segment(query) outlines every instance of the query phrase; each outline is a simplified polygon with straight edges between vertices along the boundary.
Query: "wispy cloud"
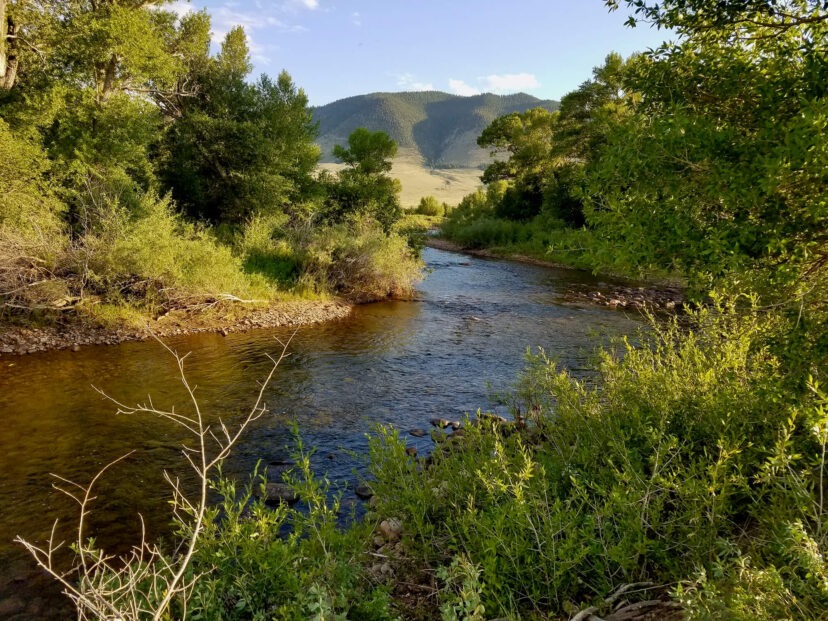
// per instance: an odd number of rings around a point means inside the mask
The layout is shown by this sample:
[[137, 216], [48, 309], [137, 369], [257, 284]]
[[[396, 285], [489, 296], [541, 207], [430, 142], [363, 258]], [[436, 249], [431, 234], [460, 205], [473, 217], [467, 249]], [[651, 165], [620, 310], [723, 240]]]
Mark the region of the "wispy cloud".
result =
[[351, 21], [353, 25], [357, 27], [361, 27], [362, 23], [361, 16], [359, 12], [353, 12], [351, 16]]
[[449, 88], [452, 93], [464, 96], [476, 95], [482, 92], [490, 92], [498, 94], [505, 94], [531, 90], [540, 87], [540, 83], [534, 75], [529, 73], [518, 73], [516, 74], [492, 74], [475, 79], [478, 86], [471, 85], [462, 80], [454, 79], [449, 79]]
[[[284, 33], [299, 33], [309, 31], [305, 26], [289, 22], [282, 19], [297, 15], [297, 11], [316, 10], [320, 5], [319, 0], [284, 0], [277, 2], [255, 0], [246, 6], [236, 0], [228, 0], [215, 6], [207, 7], [211, 20], [211, 37], [214, 45], [218, 47], [232, 27], [241, 26], [245, 29], [252, 58], [256, 64], [269, 65], [271, 60], [269, 55], [277, 46], [271, 42], [273, 37], [259, 36], [259, 31], [266, 31]], [[159, 8], [174, 13], [180, 18], [191, 12], [204, 9], [205, 0], [176, 0]]]
[[435, 90], [434, 85], [430, 83], [418, 81], [413, 74], [405, 73], [397, 76], [397, 86], [407, 91], [428, 91]]
[[454, 94], [462, 96], [470, 96], [480, 94], [480, 91], [474, 87], [461, 80], [453, 79], [449, 79], [449, 89]]
[[[264, 41], [273, 39], [260, 36], [260, 31], [288, 33], [306, 32], [307, 28], [303, 26], [286, 22], [278, 14], [283, 13], [286, 6], [264, 2], [256, 2], [250, 10], [243, 10], [237, 2], [231, 1], [210, 9], [212, 28], [211, 36], [214, 44], [219, 45], [229, 31], [234, 27], [239, 26], [243, 27], [247, 35], [251, 56], [254, 62], [259, 65], [267, 65], [271, 63], [270, 53], [276, 48], [275, 44]], [[319, 5], [317, 0], [295, 0], [299, 4], [307, 8], [315, 8]], [[170, 5], [176, 12], [183, 11], [184, 2], [176, 2]]]
[[484, 89], [496, 93], [511, 93], [524, 90], [531, 90], [539, 87], [540, 83], [534, 75], [529, 73], [520, 73], [516, 74], [503, 74], [499, 75], [495, 74], [489, 75], [478, 79], [482, 84]]

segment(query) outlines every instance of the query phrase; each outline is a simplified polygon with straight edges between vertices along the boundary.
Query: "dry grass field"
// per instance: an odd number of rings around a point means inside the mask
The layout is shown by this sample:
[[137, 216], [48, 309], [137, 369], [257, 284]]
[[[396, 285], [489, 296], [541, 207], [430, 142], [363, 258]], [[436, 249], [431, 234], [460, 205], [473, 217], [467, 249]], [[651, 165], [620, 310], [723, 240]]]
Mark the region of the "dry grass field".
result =
[[[391, 175], [400, 180], [402, 184], [401, 201], [404, 208], [416, 207], [421, 197], [431, 195], [442, 201], [454, 206], [467, 194], [475, 191], [481, 184], [480, 177], [482, 170], [474, 168], [431, 169], [425, 166], [422, 157], [413, 149], [401, 149], [395, 159]], [[335, 163], [320, 163], [320, 168], [332, 171], [340, 169], [343, 165]]]

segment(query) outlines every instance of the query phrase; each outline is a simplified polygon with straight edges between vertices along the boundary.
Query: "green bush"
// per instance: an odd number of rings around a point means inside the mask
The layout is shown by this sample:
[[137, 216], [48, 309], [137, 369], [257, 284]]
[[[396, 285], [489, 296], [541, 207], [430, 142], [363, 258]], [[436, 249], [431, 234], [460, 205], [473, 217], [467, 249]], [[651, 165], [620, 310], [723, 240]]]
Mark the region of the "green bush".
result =
[[728, 305], [693, 315], [697, 331], [688, 331], [675, 323], [653, 327], [637, 347], [623, 341], [617, 351], [600, 354], [600, 383], [579, 381], [559, 369], [541, 353], [533, 357], [515, 392], [515, 408], [529, 417], [526, 430], [490, 422], [467, 426], [462, 441], [439, 444], [427, 470], [405, 455], [404, 440], [388, 431], [371, 441], [379, 514], [401, 517], [408, 554], [433, 568], [447, 566], [460, 555], [478, 568], [481, 602], [489, 616], [536, 613], [559, 615], [598, 602], [620, 585], [644, 581], [673, 586], [673, 596], [685, 604], [689, 618], [818, 618], [828, 607], [828, 513], [822, 501], [828, 426], [825, 396], [812, 381], [812, 391], [792, 390], [780, 365], [765, 344], [776, 327], [760, 312], [741, 315]]
[[445, 214], [445, 204], [441, 204], [435, 196], [426, 196], [421, 198], [417, 207], [415, 213], [428, 216], [437, 216]]
[[313, 229], [307, 232], [301, 246], [302, 264], [301, 284], [310, 289], [339, 294], [358, 301], [367, 301], [395, 297], [408, 297], [413, 291], [413, 284], [421, 278], [421, 263], [409, 246], [405, 238], [395, 233], [386, 234], [381, 227], [369, 220], [365, 220]]
[[[240, 491], [232, 481], [222, 479], [213, 487], [224, 499], [211, 512], [190, 570], [194, 585], [188, 605], [187, 618], [208, 621], [263, 619], [303, 620], [308, 619], [358, 619], [366, 621], [393, 618], [387, 586], [374, 584], [365, 567], [364, 551], [369, 548], [372, 530], [369, 524], [356, 524], [346, 531], [337, 527], [338, 515], [342, 508], [338, 497], [332, 497], [326, 482], [313, 477], [310, 468], [310, 455], [301, 452], [300, 444], [295, 471], [284, 479], [296, 492], [307, 509], [292, 508], [285, 504], [269, 506], [255, 496], [264, 496], [265, 477], [256, 478], [255, 493], [253, 484]], [[185, 525], [180, 534], [186, 537], [188, 533]]]
[[157, 200], [150, 195], [143, 195], [137, 216], [131, 216], [116, 203], [99, 220], [98, 227], [84, 237], [82, 247], [78, 250], [77, 260], [86, 262], [92, 280], [106, 293], [137, 281], [145, 281], [149, 288], [141, 288], [145, 292], [153, 289], [164, 294], [155, 302], [185, 304], [190, 300], [224, 294], [240, 297], [268, 297], [272, 294], [262, 281], [250, 277], [243, 272], [241, 260], [233, 254], [231, 249], [218, 243], [204, 231], [184, 221], [173, 212], [168, 199]]

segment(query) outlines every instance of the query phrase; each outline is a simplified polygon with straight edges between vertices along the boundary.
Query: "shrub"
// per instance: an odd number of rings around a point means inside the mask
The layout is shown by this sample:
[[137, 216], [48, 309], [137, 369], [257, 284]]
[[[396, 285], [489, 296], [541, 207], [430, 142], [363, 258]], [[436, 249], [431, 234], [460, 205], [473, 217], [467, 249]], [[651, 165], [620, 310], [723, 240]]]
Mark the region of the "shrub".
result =
[[447, 566], [460, 555], [480, 571], [481, 601], [488, 615], [571, 612], [573, 605], [603, 604], [603, 598], [623, 584], [646, 582], [671, 585], [691, 618], [819, 618], [828, 605], [828, 573], [823, 559], [828, 551], [828, 514], [822, 501], [828, 439], [828, 411], [824, 395], [813, 381], [810, 393], [791, 387], [780, 365], [765, 344], [777, 326], [761, 312], [738, 313], [731, 304], [695, 314], [695, 329], [655, 325], [637, 347], [623, 341], [617, 351], [600, 354], [600, 383], [577, 381], [541, 354], [532, 357], [515, 393], [515, 410], [529, 416], [527, 429], [485, 421], [467, 427], [462, 441], [439, 444], [427, 469], [405, 456], [404, 440], [387, 431], [372, 440], [372, 462], [380, 514], [401, 517], [409, 554], [432, 568]]
[[432, 216], [444, 215], [445, 211], [445, 206], [438, 201], [438, 199], [433, 196], [426, 196], [421, 198], [415, 212], [416, 213], [421, 215]]
[[265, 494], [266, 478], [258, 477], [240, 493], [232, 481], [222, 478], [213, 486], [223, 499], [220, 504], [212, 509], [190, 572], [194, 587], [188, 606], [190, 617], [203, 620], [290, 619], [389, 619], [393, 617], [387, 587], [372, 584], [363, 561], [364, 551], [370, 547], [371, 525], [358, 522], [345, 531], [336, 525], [341, 507], [338, 497], [332, 497], [326, 481], [314, 477], [310, 468], [310, 455], [302, 452], [300, 442], [294, 471], [284, 478], [302, 500], [305, 510], [282, 504], [268, 506], [261, 499]]
[[99, 226], [84, 237], [76, 260], [86, 262], [92, 281], [97, 283], [102, 292], [127, 289], [145, 296], [147, 304], [178, 305], [222, 294], [239, 297], [259, 296], [267, 298], [271, 294], [263, 283], [244, 274], [241, 260], [232, 254], [231, 249], [216, 242], [204, 231], [191, 224], [183, 222], [172, 210], [168, 199], [156, 199], [150, 195], [143, 195], [138, 215], [130, 216], [116, 202], [99, 220]]
[[336, 293], [358, 301], [367, 301], [395, 297], [408, 297], [413, 291], [413, 285], [421, 276], [421, 264], [403, 237], [395, 233], [386, 234], [379, 226], [368, 220], [364, 220], [310, 230], [302, 242], [302, 271], [300, 282], [306, 287], [320, 291]]

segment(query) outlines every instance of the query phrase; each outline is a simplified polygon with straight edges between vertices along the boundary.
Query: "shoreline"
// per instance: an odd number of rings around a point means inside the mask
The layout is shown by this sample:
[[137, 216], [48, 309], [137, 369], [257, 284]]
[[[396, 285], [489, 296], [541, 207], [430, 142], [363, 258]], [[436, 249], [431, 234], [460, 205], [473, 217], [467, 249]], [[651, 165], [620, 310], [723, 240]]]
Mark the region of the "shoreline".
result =
[[[594, 290], [590, 288], [571, 288], [563, 293], [562, 299], [567, 302], [603, 306], [614, 309], [664, 313], [680, 312], [684, 309], [686, 302], [682, 287], [669, 284], [649, 283], [636, 282], [626, 277], [607, 275], [610, 279], [629, 283], [625, 285], [608, 285], [608, 290], [604, 292]], [[483, 258], [511, 261], [551, 268], [584, 272], [588, 271], [569, 265], [519, 254], [499, 254], [487, 249], [469, 249], [449, 240], [437, 237], [426, 237], [425, 246], [435, 249]]]
[[425, 246], [436, 249], [479, 257], [512, 261], [529, 264], [553, 268], [581, 271], [577, 268], [567, 264], [539, 259], [527, 255], [515, 254], [499, 254], [487, 249], [476, 249], [466, 248], [456, 243], [446, 239], [437, 237], [426, 237]]
[[82, 346], [99, 345], [113, 345], [130, 341], [141, 341], [156, 337], [167, 337], [212, 332], [224, 335], [257, 329], [309, 325], [345, 318], [351, 314], [355, 304], [339, 299], [328, 301], [303, 301], [275, 302], [263, 308], [245, 310], [241, 313], [230, 315], [230, 310], [223, 316], [216, 312], [206, 313], [173, 311], [154, 320], [148, 319], [144, 327], [129, 327], [111, 328], [85, 324], [81, 321], [75, 320], [64, 325], [41, 327], [29, 327], [15, 326], [0, 329], [0, 356], [16, 356], [63, 349], [79, 350]]

